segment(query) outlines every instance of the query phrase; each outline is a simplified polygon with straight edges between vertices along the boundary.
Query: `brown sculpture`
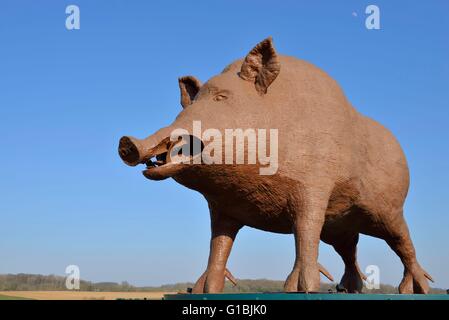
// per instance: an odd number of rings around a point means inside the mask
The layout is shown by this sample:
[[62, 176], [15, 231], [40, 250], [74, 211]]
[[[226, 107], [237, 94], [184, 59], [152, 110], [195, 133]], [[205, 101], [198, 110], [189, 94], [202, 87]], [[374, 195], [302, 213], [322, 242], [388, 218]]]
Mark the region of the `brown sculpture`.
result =
[[[235, 61], [203, 85], [196, 78], [189, 76], [180, 78], [181, 102], [184, 109], [171, 125], [142, 140], [122, 136], [119, 145], [119, 154], [127, 165], [148, 164], [143, 173], [148, 179], [159, 180], [171, 177], [183, 185], [202, 193], [209, 203], [212, 234], [207, 269], [195, 284], [193, 293], [222, 292], [225, 276], [233, 278], [225, 267], [233, 242], [240, 228], [246, 226], [277, 233], [293, 233], [296, 247], [296, 259], [292, 270], [285, 283], [285, 291], [313, 292], [319, 290], [320, 272], [331, 277], [318, 262], [318, 249], [320, 239], [334, 247], [345, 263], [345, 271], [340, 283], [349, 292], [361, 292], [363, 284], [356, 258], [356, 247], [360, 233], [384, 239], [400, 258], [404, 266], [404, 275], [399, 287], [399, 293], [427, 293], [429, 289], [427, 279], [432, 280], [418, 263], [403, 212], [403, 206], [409, 186], [409, 174], [406, 160], [399, 144], [390, 132], [380, 124], [360, 114], [353, 108], [336, 82], [320, 69], [304, 61], [291, 57], [277, 55], [270, 37], [261, 42], [249, 52], [245, 59]], [[201, 121], [202, 129], [213, 128], [223, 133], [227, 128], [278, 128], [278, 145], [269, 145], [272, 150], [278, 147], [278, 167], [274, 174], [259, 174], [264, 164], [239, 163], [232, 157], [232, 163], [208, 164], [204, 161], [185, 163], [171, 161], [176, 143], [169, 138], [175, 128], [183, 128], [193, 133], [193, 121]], [[208, 142], [192, 133], [188, 139], [202, 143], [203, 151]], [[245, 147], [245, 157], [249, 158], [249, 141], [240, 141]], [[198, 156], [191, 148], [190, 161]], [[225, 146], [222, 153], [216, 150], [218, 157], [224, 157]]]

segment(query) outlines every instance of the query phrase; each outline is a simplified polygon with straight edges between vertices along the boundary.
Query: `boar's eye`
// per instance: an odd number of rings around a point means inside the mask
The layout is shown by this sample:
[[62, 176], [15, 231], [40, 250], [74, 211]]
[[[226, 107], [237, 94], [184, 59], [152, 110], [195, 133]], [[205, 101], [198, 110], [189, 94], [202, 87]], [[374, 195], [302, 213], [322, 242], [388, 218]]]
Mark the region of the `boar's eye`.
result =
[[227, 96], [226, 95], [222, 93], [220, 93], [216, 94], [213, 98], [214, 101], [219, 101], [226, 100], [227, 98]]

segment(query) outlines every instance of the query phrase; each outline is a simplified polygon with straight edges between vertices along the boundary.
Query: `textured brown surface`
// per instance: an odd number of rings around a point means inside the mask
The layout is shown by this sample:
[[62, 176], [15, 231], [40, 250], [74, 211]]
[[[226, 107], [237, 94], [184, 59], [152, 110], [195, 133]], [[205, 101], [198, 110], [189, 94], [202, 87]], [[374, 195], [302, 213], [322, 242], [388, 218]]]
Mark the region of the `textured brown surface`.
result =
[[404, 276], [400, 286], [400, 293], [427, 293], [429, 277], [418, 263], [406, 223], [403, 217], [403, 206], [409, 186], [409, 174], [406, 160], [400, 146], [392, 134], [379, 123], [360, 114], [353, 108], [336, 82], [320, 69], [302, 60], [276, 54], [270, 37], [253, 48], [245, 59], [236, 61], [201, 86], [199, 81], [190, 76], [179, 79], [183, 110], [171, 125], [142, 140], [129, 137], [122, 137], [119, 147], [120, 156], [129, 166], [144, 163], [153, 156], [164, 154], [171, 147], [167, 140], [174, 128], [184, 128], [192, 133], [192, 121], [201, 119], [202, 129], [215, 128], [223, 132], [227, 128], [275, 128], [279, 130], [279, 168], [275, 175], [267, 176], [259, 175], [258, 165], [235, 165], [176, 164], [162, 161], [159, 166], [149, 166], [143, 173], [148, 179], [157, 180], [171, 177], [180, 183], [203, 194], [209, 204], [212, 233], [208, 266], [194, 288], [194, 292], [220, 292], [223, 288], [227, 261], [234, 240], [240, 228], [246, 226], [277, 233], [294, 233], [296, 256], [292, 271], [285, 283], [285, 291], [315, 291], [319, 289], [320, 271], [327, 273], [318, 263], [318, 249], [320, 239], [334, 247], [345, 263], [345, 271], [340, 283], [350, 292], [360, 292], [362, 288], [362, 275], [357, 264], [356, 247], [360, 233], [384, 239], [400, 258], [404, 266]]

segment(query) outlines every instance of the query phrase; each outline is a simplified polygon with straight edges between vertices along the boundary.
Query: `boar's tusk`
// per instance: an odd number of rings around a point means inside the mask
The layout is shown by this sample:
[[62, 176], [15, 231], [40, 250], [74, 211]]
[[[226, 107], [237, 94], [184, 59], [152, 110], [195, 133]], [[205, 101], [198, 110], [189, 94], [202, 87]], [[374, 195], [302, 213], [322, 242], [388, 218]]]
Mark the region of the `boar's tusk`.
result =
[[237, 284], [237, 280], [235, 278], [227, 268], [225, 270], [225, 276], [235, 287]]
[[330, 273], [319, 263], [318, 262], [319, 271], [327, 278], [331, 281], [332, 281], [333, 283], [334, 279]]

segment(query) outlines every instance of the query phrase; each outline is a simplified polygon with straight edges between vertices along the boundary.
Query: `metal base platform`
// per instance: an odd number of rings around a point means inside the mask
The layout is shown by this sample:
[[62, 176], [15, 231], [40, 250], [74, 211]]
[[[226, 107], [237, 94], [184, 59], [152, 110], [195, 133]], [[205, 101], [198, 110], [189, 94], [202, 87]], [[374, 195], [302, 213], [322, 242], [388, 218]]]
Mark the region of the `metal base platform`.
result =
[[417, 294], [355, 294], [333, 293], [311, 293], [307, 294], [303, 293], [234, 293], [212, 294], [192, 294], [188, 293], [184, 294], [165, 294], [163, 300], [449, 300], [449, 294], [429, 294], [425, 295]]

